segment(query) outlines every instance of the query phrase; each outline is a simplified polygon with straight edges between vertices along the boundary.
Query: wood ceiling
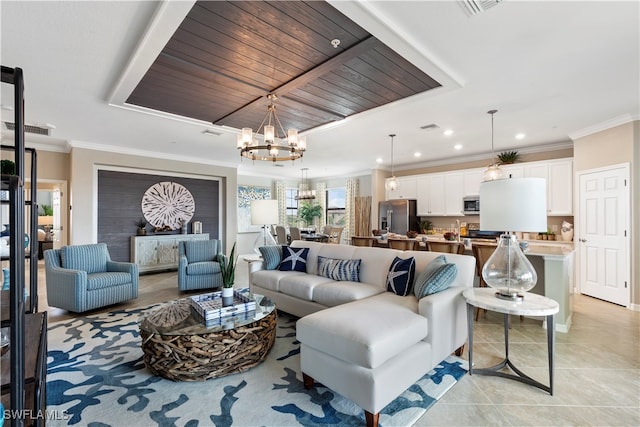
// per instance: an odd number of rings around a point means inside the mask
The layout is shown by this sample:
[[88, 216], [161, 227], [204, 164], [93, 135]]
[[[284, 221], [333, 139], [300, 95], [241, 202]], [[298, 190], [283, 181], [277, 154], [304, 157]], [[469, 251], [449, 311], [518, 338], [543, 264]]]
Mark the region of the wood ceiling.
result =
[[[198, 1], [127, 100], [127, 103], [235, 128], [254, 127], [254, 132], [265, 116], [269, 93], [277, 93], [277, 113], [284, 127], [306, 130], [438, 87], [439, 83], [400, 56], [327, 3], [319, 1]], [[340, 45], [335, 49], [330, 42], [339, 38]]]

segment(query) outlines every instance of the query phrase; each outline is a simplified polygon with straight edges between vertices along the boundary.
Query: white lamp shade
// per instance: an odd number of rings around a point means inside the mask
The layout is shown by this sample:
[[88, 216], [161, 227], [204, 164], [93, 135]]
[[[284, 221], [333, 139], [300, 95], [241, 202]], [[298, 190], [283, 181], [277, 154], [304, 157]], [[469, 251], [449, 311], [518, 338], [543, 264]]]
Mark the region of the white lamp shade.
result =
[[251, 203], [251, 221], [252, 225], [267, 225], [276, 224], [279, 222], [278, 213], [278, 200], [253, 200]]
[[547, 231], [547, 221], [546, 180], [542, 178], [513, 178], [482, 182], [480, 186], [480, 229], [491, 231], [507, 231], [540, 232]]

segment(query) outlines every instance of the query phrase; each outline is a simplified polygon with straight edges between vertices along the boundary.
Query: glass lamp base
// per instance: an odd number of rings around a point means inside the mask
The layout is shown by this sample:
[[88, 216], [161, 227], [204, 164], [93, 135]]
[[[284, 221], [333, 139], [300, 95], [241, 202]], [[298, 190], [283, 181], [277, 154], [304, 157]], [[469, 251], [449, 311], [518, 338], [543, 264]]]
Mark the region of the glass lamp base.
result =
[[500, 290], [495, 292], [496, 297], [500, 299], [518, 302], [522, 301], [525, 297], [521, 294], [516, 293], [518, 292], [510, 292], [502, 290]]
[[255, 241], [254, 240], [253, 249], [256, 254], [261, 254], [259, 248], [263, 246], [267, 246], [276, 245], [276, 242], [273, 237], [268, 231], [268, 226], [263, 226]]

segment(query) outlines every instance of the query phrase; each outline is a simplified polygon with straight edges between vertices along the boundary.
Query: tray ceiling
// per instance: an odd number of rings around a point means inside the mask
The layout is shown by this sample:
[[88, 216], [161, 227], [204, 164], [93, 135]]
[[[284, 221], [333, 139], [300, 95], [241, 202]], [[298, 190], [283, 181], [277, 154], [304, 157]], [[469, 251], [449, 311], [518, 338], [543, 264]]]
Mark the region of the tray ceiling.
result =
[[[318, 1], [233, 2], [223, 1], [201, 1], [196, 3], [129, 97], [127, 103], [235, 128], [257, 127], [266, 114], [267, 94], [276, 92], [278, 115], [284, 127], [304, 131], [438, 87], [439, 83], [403, 58], [327, 3]], [[331, 44], [334, 39], [341, 40], [337, 48]]]

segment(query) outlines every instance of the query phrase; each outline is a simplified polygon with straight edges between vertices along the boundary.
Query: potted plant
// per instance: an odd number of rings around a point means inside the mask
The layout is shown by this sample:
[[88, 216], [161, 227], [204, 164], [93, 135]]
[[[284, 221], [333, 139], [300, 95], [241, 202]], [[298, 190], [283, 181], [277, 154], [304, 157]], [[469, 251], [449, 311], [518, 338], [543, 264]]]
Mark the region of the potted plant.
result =
[[0, 173], [3, 175], [15, 175], [15, 162], [11, 160], [5, 159], [0, 161]]
[[142, 217], [134, 222], [137, 227], [137, 235], [146, 235], [146, 230], [147, 222], [145, 218]]
[[497, 155], [500, 164], [511, 164], [515, 163], [518, 159], [519, 155], [517, 151], [506, 151], [508, 152], [503, 152]]
[[309, 226], [313, 224], [315, 218], [318, 218], [322, 216], [322, 207], [318, 204], [307, 203], [303, 203], [298, 210], [299, 217], [304, 221], [307, 226]]
[[233, 289], [235, 278], [235, 271], [237, 260], [235, 256], [236, 244], [234, 242], [229, 258], [223, 254], [219, 256], [218, 260], [220, 267], [223, 282], [222, 287], [222, 291], [223, 305], [228, 305], [233, 304]]
[[432, 222], [429, 220], [421, 220], [423, 221], [418, 221], [418, 224], [420, 231], [421, 234], [428, 234], [429, 230], [433, 229], [432, 228]]

